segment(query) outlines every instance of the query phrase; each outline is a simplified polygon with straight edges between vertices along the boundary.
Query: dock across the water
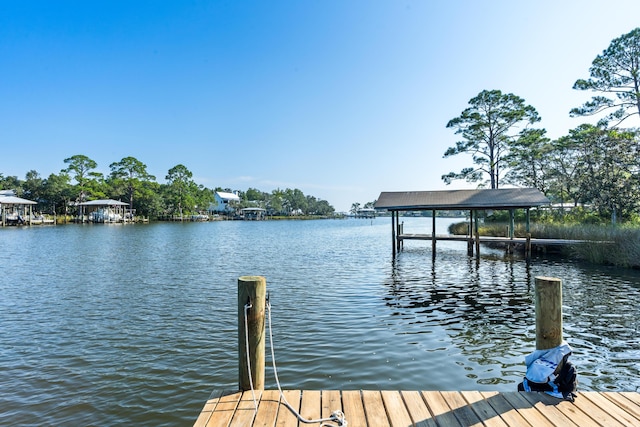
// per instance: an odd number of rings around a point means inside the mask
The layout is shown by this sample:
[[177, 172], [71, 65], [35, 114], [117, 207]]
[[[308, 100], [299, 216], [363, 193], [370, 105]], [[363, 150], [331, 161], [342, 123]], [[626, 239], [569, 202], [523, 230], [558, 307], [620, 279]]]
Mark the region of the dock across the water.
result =
[[[482, 243], [526, 244], [529, 241], [532, 246], [560, 246], [581, 244], [588, 241], [582, 240], [535, 238], [518, 237], [482, 236], [477, 236], [479, 243]], [[397, 235], [397, 239], [401, 241], [404, 240], [450, 241], [475, 242], [476, 237], [468, 235], [446, 235], [416, 234], [405, 233]]]
[[[282, 392], [288, 402], [306, 419], [315, 419], [329, 417], [333, 411], [339, 410], [343, 412], [349, 427], [424, 426], [598, 426], [640, 426], [640, 392], [580, 392], [574, 402], [554, 398], [544, 393], [529, 392], [443, 391], [412, 391], [334, 390], [323, 391], [313, 390], [290, 390]], [[283, 404], [278, 390], [255, 391], [258, 407], [256, 411], [251, 391], [239, 392], [215, 392], [206, 403], [194, 426], [223, 427], [273, 426], [288, 427], [311, 425], [302, 422]]]

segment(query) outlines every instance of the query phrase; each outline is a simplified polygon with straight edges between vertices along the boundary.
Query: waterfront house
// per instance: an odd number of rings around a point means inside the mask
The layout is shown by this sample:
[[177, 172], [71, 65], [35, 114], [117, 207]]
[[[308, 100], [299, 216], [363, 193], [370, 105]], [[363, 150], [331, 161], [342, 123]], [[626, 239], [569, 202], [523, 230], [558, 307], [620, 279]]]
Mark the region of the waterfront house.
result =
[[234, 193], [217, 191], [214, 194], [214, 202], [211, 203], [209, 207], [209, 212], [216, 213], [222, 213], [227, 214], [235, 212], [235, 204], [240, 202], [240, 199], [238, 195]]

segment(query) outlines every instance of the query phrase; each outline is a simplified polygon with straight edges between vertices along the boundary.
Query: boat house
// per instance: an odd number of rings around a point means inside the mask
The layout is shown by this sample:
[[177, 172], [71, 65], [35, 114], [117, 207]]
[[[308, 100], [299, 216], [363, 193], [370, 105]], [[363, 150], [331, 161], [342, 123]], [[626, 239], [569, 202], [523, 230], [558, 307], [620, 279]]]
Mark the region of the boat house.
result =
[[[505, 238], [490, 238], [515, 241], [513, 232], [514, 228], [514, 209], [526, 209], [526, 226], [527, 238], [525, 242], [527, 251], [530, 247], [529, 220], [529, 208], [545, 205], [550, 203], [549, 199], [536, 188], [509, 188], [507, 189], [449, 190], [439, 191], [418, 191], [382, 192], [374, 206], [375, 210], [390, 211], [392, 220], [392, 252], [394, 257], [401, 248], [405, 239], [432, 240], [432, 254], [435, 258], [436, 240], [462, 240], [468, 242], [468, 254], [473, 256], [473, 247], [475, 242], [476, 256], [479, 251], [480, 238], [477, 225], [478, 211], [495, 210], [508, 210], [510, 214], [509, 236]], [[444, 210], [460, 210], [469, 212], [469, 234], [465, 236], [436, 236], [435, 227], [436, 212]], [[402, 226], [399, 222], [400, 212], [411, 212], [414, 211], [432, 211], [432, 235], [405, 234]]]
[[82, 223], [86, 221], [96, 223], [119, 223], [133, 220], [133, 216], [127, 210], [128, 203], [111, 199], [103, 199], [84, 202], [79, 204], [80, 210], [79, 215]]
[[262, 220], [266, 219], [266, 209], [263, 208], [252, 207], [248, 208], [244, 208], [240, 210], [242, 219], [247, 220]]
[[357, 209], [354, 215], [357, 218], [375, 218], [376, 214], [376, 210], [373, 208], [361, 208]]
[[26, 224], [31, 225], [31, 221], [33, 217], [32, 208], [37, 202], [21, 198], [14, 195], [13, 191], [5, 191], [0, 194], [0, 221], [2, 226], [11, 225], [21, 225]]

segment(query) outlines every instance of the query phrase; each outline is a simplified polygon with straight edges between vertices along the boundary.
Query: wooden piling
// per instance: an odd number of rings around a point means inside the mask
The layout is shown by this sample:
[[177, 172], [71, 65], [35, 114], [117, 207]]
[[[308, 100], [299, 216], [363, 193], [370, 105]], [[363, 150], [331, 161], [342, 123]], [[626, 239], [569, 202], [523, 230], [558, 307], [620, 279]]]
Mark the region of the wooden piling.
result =
[[478, 224], [478, 214], [476, 211], [476, 215], [474, 220], [475, 234], [475, 243], [476, 259], [480, 260], [480, 240]]
[[469, 216], [470, 220], [468, 228], [469, 232], [469, 239], [467, 245], [467, 255], [471, 257], [472, 255], [473, 257], [473, 246], [474, 242], [473, 235], [474, 237], [473, 220], [473, 210], [470, 210]]
[[525, 229], [526, 235], [525, 254], [525, 258], [527, 263], [529, 263], [531, 259], [531, 243], [530, 220], [530, 209], [526, 208], [526, 222]]
[[[254, 390], [263, 390], [265, 374], [265, 316], [266, 294], [266, 279], [261, 276], [243, 276], [238, 279], [238, 327], [239, 383], [240, 390], [250, 390], [252, 380]], [[248, 357], [251, 370], [249, 371], [247, 363], [247, 333], [248, 335]], [[245, 304], [251, 305], [247, 312], [245, 325]]]
[[510, 208], [509, 213], [509, 233], [508, 238], [513, 239], [515, 235], [515, 210]]
[[541, 350], [553, 348], [562, 344], [562, 282], [560, 279], [548, 277], [535, 277], [535, 304], [536, 326], [536, 349]]
[[392, 232], [392, 256], [395, 260], [396, 254], [396, 229], [397, 215], [397, 211], [392, 210], [391, 212], [391, 216], [392, 222], [391, 220]]
[[436, 211], [432, 209], [432, 260], [436, 260]]
[[[509, 227], [509, 232], [508, 236], [513, 242], [513, 240], [515, 236], [515, 210], [510, 208], [509, 213], [510, 218]], [[514, 245], [511, 241], [507, 246], [507, 252], [511, 255], [514, 251]]]

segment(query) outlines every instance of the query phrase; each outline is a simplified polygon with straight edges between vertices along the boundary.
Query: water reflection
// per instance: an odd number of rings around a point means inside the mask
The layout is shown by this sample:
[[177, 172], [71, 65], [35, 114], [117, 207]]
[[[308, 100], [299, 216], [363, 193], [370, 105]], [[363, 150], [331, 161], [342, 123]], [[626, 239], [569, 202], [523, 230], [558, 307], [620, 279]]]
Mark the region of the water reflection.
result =
[[[457, 252], [440, 251], [436, 260], [418, 253], [405, 253], [398, 260], [386, 285], [388, 291], [384, 301], [390, 308], [399, 313], [413, 312], [410, 328], [419, 328], [418, 333], [427, 333], [434, 329], [444, 329], [451, 341], [451, 352], [459, 352], [465, 359], [459, 363], [467, 372], [466, 376], [480, 384], [507, 384], [522, 376], [522, 362], [521, 355], [529, 351], [531, 337], [536, 338], [531, 332], [532, 298], [529, 278], [531, 273], [529, 268], [516, 270], [516, 262], [512, 260], [500, 260], [493, 256], [484, 257], [480, 261]], [[483, 365], [485, 369], [476, 369], [476, 365]], [[495, 364], [495, 369], [487, 368]]]
[[[34, 419], [49, 425], [191, 425], [212, 389], [233, 389], [237, 384], [237, 277], [248, 274], [266, 275], [274, 312], [274, 338], [280, 379], [285, 387], [295, 389], [513, 390], [524, 374], [523, 356], [534, 348], [533, 277], [556, 276], [564, 281], [564, 336], [575, 349], [574, 360], [580, 371], [581, 390], [637, 390], [640, 384], [639, 360], [640, 272], [602, 268], [589, 268], [566, 261], [538, 258], [528, 266], [522, 260], [483, 248], [481, 260], [467, 257], [464, 242], [442, 242], [434, 263], [428, 242], [411, 242], [396, 260], [390, 260], [388, 220], [371, 221], [287, 221], [154, 224], [135, 226], [78, 226], [0, 230], [4, 250], [0, 254], [0, 263], [5, 267], [0, 285], [0, 425], [28, 425]], [[267, 368], [267, 385], [274, 387], [273, 379]]]
[[[540, 258], [529, 264], [511, 256], [494, 252], [479, 258], [462, 256], [461, 251], [439, 250], [435, 262], [427, 249], [413, 248], [402, 253], [392, 265], [386, 283], [385, 303], [407, 330], [417, 334], [428, 334], [435, 330], [446, 333], [452, 342], [448, 350], [452, 355], [458, 352], [465, 358], [458, 363], [468, 371], [467, 377], [481, 384], [507, 384], [518, 380], [524, 373], [522, 357], [535, 348], [535, 311], [534, 300], [535, 276], [555, 276], [563, 279], [564, 337], [574, 349], [574, 358], [581, 373], [581, 388], [597, 390], [636, 390], [640, 388], [640, 339], [638, 335], [640, 291], [638, 274], [626, 272], [626, 280], [616, 277], [614, 271], [597, 274], [576, 264]], [[476, 369], [476, 365], [482, 365], [485, 369]]]

